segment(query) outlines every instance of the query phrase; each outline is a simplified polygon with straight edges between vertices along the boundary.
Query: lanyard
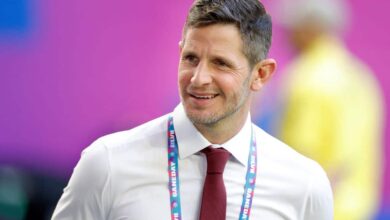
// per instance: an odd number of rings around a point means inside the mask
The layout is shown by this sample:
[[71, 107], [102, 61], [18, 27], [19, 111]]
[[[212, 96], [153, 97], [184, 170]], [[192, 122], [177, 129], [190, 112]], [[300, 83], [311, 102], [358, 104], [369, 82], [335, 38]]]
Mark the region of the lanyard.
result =
[[[168, 138], [168, 162], [169, 184], [170, 199], [171, 213], [171, 220], [182, 220], [180, 197], [179, 167], [178, 164], [178, 146], [174, 128], [172, 116], [169, 116], [168, 123], [168, 130], [167, 134]], [[248, 163], [246, 177], [246, 182], [244, 186], [244, 192], [240, 211], [239, 220], [249, 219], [255, 187], [256, 180], [257, 162], [257, 146], [255, 137], [253, 134], [253, 128], [251, 134], [251, 143], [250, 150], [248, 158]]]

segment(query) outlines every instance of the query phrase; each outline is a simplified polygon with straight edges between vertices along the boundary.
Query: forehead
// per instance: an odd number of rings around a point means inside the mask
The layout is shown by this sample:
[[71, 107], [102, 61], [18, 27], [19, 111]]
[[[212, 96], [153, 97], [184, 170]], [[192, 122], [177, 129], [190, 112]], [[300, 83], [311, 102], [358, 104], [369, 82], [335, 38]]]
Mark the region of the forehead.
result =
[[235, 25], [231, 24], [215, 24], [201, 27], [192, 27], [188, 28], [184, 36], [184, 49], [196, 49], [202, 47], [206, 47], [209, 49], [221, 51], [240, 52], [242, 53], [243, 43], [240, 33], [238, 29]]

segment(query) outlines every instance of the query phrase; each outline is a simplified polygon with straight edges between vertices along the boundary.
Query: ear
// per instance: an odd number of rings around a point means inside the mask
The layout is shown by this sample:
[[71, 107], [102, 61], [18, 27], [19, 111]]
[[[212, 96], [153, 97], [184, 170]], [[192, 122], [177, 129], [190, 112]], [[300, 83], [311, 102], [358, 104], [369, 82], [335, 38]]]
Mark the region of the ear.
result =
[[251, 88], [254, 91], [258, 91], [262, 88], [264, 84], [268, 82], [268, 81], [272, 76], [276, 69], [276, 61], [273, 59], [266, 59], [259, 62], [254, 66], [253, 71], [253, 77], [254, 77], [252, 81]]
[[183, 40], [182, 40], [178, 42], [179, 50], [180, 55], [181, 53], [184, 45], [183, 44]]

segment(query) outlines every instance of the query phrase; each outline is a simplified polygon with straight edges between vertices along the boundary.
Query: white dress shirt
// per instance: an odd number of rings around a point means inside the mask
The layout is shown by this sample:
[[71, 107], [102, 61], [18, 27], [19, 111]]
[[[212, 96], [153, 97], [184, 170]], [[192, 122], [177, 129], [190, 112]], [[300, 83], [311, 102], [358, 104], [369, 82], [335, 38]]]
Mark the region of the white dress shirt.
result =
[[[104, 136], [85, 149], [59, 202], [53, 215], [54, 220], [70, 219], [89, 220], [111, 219], [116, 220], [166, 220], [170, 219], [170, 198], [168, 186], [167, 125], [167, 114], [133, 129]], [[246, 123], [239, 133], [222, 145], [232, 155], [227, 164], [223, 176], [227, 194], [227, 209], [226, 218], [230, 220], [238, 219], [242, 202], [251, 136], [251, 126], [256, 136], [258, 152], [257, 178], [250, 219], [257, 220], [280, 220], [284, 219], [299, 220], [333, 220], [333, 205], [331, 188], [325, 173], [317, 163], [299, 154], [251, 123], [249, 115]], [[180, 104], [172, 113], [179, 149], [179, 173], [182, 214], [182, 220], [196, 220], [199, 216], [201, 199], [207, 164], [205, 156], [199, 151], [206, 147], [211, 145], [197, 130], [186, 116], [183, 108]]]

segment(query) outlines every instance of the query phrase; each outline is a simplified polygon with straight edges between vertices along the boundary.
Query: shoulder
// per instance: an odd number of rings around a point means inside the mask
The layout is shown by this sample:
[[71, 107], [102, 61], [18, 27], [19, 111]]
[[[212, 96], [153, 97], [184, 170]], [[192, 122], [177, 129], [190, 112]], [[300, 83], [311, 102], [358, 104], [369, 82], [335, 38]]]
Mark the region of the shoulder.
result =
[[163, 141], [166, 134], [166, 115], [156, 119], [130, 130], [118, 132], [101, 137], [95, 141], [82, 152], [81, 157], [75, 168], [67, 186], [58, 204], [54, 215], [54, 219], [62, 219], [71, 216], [77, 219], [104, 219], [112, 205], [113, 194], [116, 187], [121, 186], [115, 181], [118, 174], [118, 170], [124, 167], [134, 167], [134, 161], [138, 161], [144, 158], [140, 153], [149, 149], [157, 143], [159, 144]]
[[294, 168], [298, 168], [303, 170], [306, 172], [314, 172], [319, 170], [317, 169], [323, 169], [314, 161], [304, 156], [296, 151], [292, 148], [281, 141], [272, 136], [260, 128], [256, 126], [254, 130], [255, 131], [256, 137], [259, 147], [260, 157], [263, 157], [271, 159], [279, 164]]
[[79, 163], [85, 164], [90, 173], [94, 173], [99, 176], [104, 175], [102, 170], [108, 173], [110, 180], [113, 181], [117, 178], [118, 171], [125, 167], [131, 167], [138, 166], [138, 164], [149, 158], [147, 155], [163, 155], [166, 146], [167, 122], [168, 117], [165, 115], [145, 123], [129, 130], [121, 131], [103, 136], [99, 138], [83, 151]]
[[[130, 130], [118, 132], [103, 136], [95, 141], [89, 146], [82, 151], [81, 158], [77, 165], [73, 174], [72, 178], [76, 180], [94, 180], [89, 182], [103, 186], [111, 172], [112, 164], [118, 158], [112, 158], [113, 154], [119, 155], [128, 149], [135, 148], [139, 145], [145, 146], [151, 142], [156, 141], [155, 137], [160, 136], [165, 133], [164, 127], [166, 123], [166, 117], [162, 115], [162, 117], [155, 119]], [[81, 181], [80, 181], [79, 186], [86, 185]], [[91, 189], [90, 184], [85, 186]], [[79, 190], [85, 190], [84, 188]]]
[[[156, 140], [156, 137], [166, 137], [167, 119], [167, 115], [165, 115], [145, 123], [129, 130], [121, 131], [103, 136], [96, 140], [96, 141], [100, 147], [104, 147], [110, 152], [119, 150], [125, 150], [122, 148], [126, 148], [133, 147], [140, 143], [146, 144], [151, 143]], [[97, 150], [93, 143], [92, 146], [88, 147], [85, 151], [92, 151]]]
[[306, 181], [314, 175], [320, 175], [325, 177], [321, 179], [328, 181], [325, 172], [321, 166], [315, 161], [301, 154], [292, 148], [281, 141], [272, 136], [260, 128], [254, 125], [259, 152], [259, 158], [269, 161], [283, 169], [280, 171], [289, 171], [302, 177]]
[[87, 148], [82, 152], [81, 157], [73, 171], [72, 175], [67, 186], [66, 186], [54, 212], [52, 219], [82, 219], [86, 218], [93, 219], [103, 219], [107, 213], [108, 207], [109, 190], [110, 190], [110, 168], [106, 148], [102, 145], [100, 141], [95, 141]]
[[333, 219], [333, 195], [329, 180], [326, 174], [319, 165], [317, 171], [312, 173], [310, 180], [309, 185], [305, 199], [304, 208], [302, 214], [304, 217], [304, 219], [330, 220]]
[[276, 193], [282, 189], [283, 191], [280, 197], [286, 197], [297, 209], [305, 217], [302, 219], [332, 219], [333, 211], [333, 201], [332, 192], [329, 180], [323, 168], [315, 161], [302, 155], [287, 145], [273, 137], [255, 125], [255, 129], [259, 151], [260, 170], [263, 169], [263, 174], [272, 184], [278, 183], [281, 189], [275, 189]]

